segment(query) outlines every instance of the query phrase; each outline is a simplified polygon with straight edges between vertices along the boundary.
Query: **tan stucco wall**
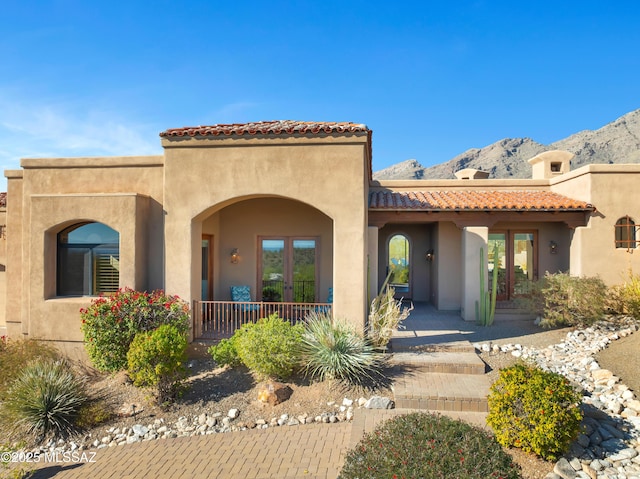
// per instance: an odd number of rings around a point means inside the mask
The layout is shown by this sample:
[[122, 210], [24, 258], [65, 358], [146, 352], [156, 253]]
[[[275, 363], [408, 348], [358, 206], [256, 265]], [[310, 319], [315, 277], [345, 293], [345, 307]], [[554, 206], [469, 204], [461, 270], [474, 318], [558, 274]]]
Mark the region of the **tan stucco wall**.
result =
[[[360, 327], [364, 327], [366, 303], [367, 222], [368, 142], [366, 133], [349, 136], [305, 137], [273, 138], [269, 137], [162, 140], [165, 151], [165, 239], [166, 261], [166, 288], [169, 292], [191, 300], [200, 296], [200, 279], [194, 272], [199, 270], [200, 242], [203, 222], [214, 212], [241, 199], [269, 196], [276, 196], [295, 200], [315, 208], [333, 221], [333, 264], [334, 312], [352, 321]], [[225, 256], [224, 246], [218, 246], [220, 255]], [[216, 283], [222, 284], [222, 272]]]
[[629, 215], [636, 223], [640, 225], [640, 203], [635, 199], [640, 177], [640, 165], [588, 165], [552, 181], [551, 190], [562, 194], [591, 203], [598, 209], [591, 217], [587, 226], [576, 228], [572, 238], [571, 253], [571, 271], [572, 275], [599, 276], [609, 285], [618, 284], [625, 280], [630, 269], [636, 274], [640, 273], [640, 248], [630, 253], [624, 248], [615, 248], [615, 223], [619, 218]]
[[1, 227], [0, 236], [0, 335], [6, 335], [6, 310], [5, 306], [6, 302], [6, 251], [7, 247], [6, 234], [7, 214], [6, 207], [0, 207], [0, 229]]
[[433, 279], [436, 297], [436, 307], [440, 310], [460, 310], [461, 306], [461, 302], [462, 280], [461, 276], [462, 260], [462, 230], [457, 227], [454, 223], [448, 222], [440, 222], [434, 230], [434, 255], [435, 253], [434, 266], [435, 269]]
[[12, 232], [7, 243], [7, 314], [9, 335], [20, 334], [57, 341], [82, 341], [78, 309], [88, 305], [92, 298], [56, 298], [56, 234], [66, 227], [84, 221], [102, 222], [120, 233], [120, 285], [141, 289], [161, 288], [163, 284], [162, 241], [162, 171], [163, 157], [149, 157], [82, 158], [66, 159], [27, 159], [22, 161], [23, 170], [5, 172], [8, 179], [8, 221]]

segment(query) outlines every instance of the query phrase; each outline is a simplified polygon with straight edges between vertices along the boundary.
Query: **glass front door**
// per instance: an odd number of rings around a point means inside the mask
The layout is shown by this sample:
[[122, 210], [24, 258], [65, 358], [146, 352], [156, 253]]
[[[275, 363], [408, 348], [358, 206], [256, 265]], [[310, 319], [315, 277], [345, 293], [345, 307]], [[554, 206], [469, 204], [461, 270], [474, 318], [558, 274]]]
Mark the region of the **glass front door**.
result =
[[389, 285], [394, 288], [396, 298], [403, 298], [407, 299], [411, 298], [410, 266], [410, 244], [408, 238], [401, 234], [396, 234], [389, 239], [388, 248], [388, 260], [387, 265], [389, 277]]
[[275, 302], [315, 302], [317, 278], [317, 238], [301, 238], [287, 237], [285, 238], [260, 238], [260, 276], [262, 283], [261, 300]]
[[497, 284], [497, 301], [507, 301], [519, 295], [524, 295], [530, 293], [531, 283], [537, 279], [537, 235], [535, 231], [497, 231], [489, 233], [488, 250], [489, 289], [491, 287], [494, 271], [498, 273]]

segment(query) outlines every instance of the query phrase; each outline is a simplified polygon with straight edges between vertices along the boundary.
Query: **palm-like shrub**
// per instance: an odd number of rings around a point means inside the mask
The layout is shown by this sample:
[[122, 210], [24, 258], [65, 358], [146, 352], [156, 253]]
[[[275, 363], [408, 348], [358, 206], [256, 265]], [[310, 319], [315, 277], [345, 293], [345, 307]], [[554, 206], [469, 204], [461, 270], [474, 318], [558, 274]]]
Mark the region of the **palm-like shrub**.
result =
[[48, 436], [59, 437], [65, 437], [75, 430], [77, 417], [81, 408], [88, 400], [84, 381], [77, 377], [66, 362], [46, 359], [36, 361], [26, 366], [14, 382], [10, 389], [8, 398], [4, 404], [7, 413], [13, 420], [17, 428], [40, 439]]
[[374, 379], [382, 364], [381, 355], [376, 352], [370, 341], [357, 333], [354, 328], [345, 321], [339, 319], [333, 320], [329, 314], [321, 313], [313, 313], [308, 316], [300, 345], [301, 362], [306, 373], [321, 380], [328, 379], [336, 379], [358, 384], [367, 379]]
[[370, 478], [411, 478], [418, 477], [426, 479], [444, 478], [469, 479], [491, 478], [518, 479], [520, 475], [511, 458], [487, 432], [463, 422], [446, 417], [424, 413], [414, 413], [395, 417], [381, 424], [371, 433], [366, 434], [356, 446], [348, 452], [340, 475], [341, 479]]

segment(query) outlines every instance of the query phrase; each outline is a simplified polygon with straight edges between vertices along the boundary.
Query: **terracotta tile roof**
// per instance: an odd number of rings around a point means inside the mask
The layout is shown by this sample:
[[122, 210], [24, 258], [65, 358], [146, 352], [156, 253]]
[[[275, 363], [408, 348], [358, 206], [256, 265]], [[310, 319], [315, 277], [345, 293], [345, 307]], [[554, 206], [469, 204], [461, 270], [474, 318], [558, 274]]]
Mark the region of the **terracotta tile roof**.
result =
[[513, 191], [497, 191], [452, 190], [448, 191], [415, 191], [407, 192], [373, 191], [369, 193], [369, 209], [432, 211], [446, 210], [450, 211], [461, 210], [505, 210], [528, 211], [542, 211], [553, 210], [557, 211], [578, 210], [594, 210], [593, 206], [587, 203], [569, 198], [552, 192], [527, 190]]
[[210, 126], [203, 126], [176, 128], [170, 129], [160, 133], [160, 137], [207, 136], [255, 135], [260, 134], [264, 135], [269, 134], [273, 135], [288, 134], [301, 134], [342, 133], [371, 132], [366, 125], [348, 122], [309, 122], [286, 120], [278, 121], [267, 121], [239, 124], [221, 124]]
[[7, 192], [0, 192], [0, 207], [6, 207], [7, 205]]

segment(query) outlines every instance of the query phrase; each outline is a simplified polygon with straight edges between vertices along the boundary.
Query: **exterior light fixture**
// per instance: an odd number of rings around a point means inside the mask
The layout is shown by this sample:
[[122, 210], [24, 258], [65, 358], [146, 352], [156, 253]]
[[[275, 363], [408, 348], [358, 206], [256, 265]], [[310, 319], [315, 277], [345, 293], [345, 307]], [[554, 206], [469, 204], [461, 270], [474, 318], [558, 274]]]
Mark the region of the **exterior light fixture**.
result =
[[557, 254], [557, 243], [554, 241], [550, 241], [549, 244], [549, 248], [550, 254]]
[[428, 262], [432, 262], [434, 259], [435, 254], [433, 249], [429, 249], [426, 254], [426, 259]]
[[230, 262], [234, 264], [236, 264], [239, 262], [240, 258], [239, 249], [237, 248], [233, 248], [230, 255]]

